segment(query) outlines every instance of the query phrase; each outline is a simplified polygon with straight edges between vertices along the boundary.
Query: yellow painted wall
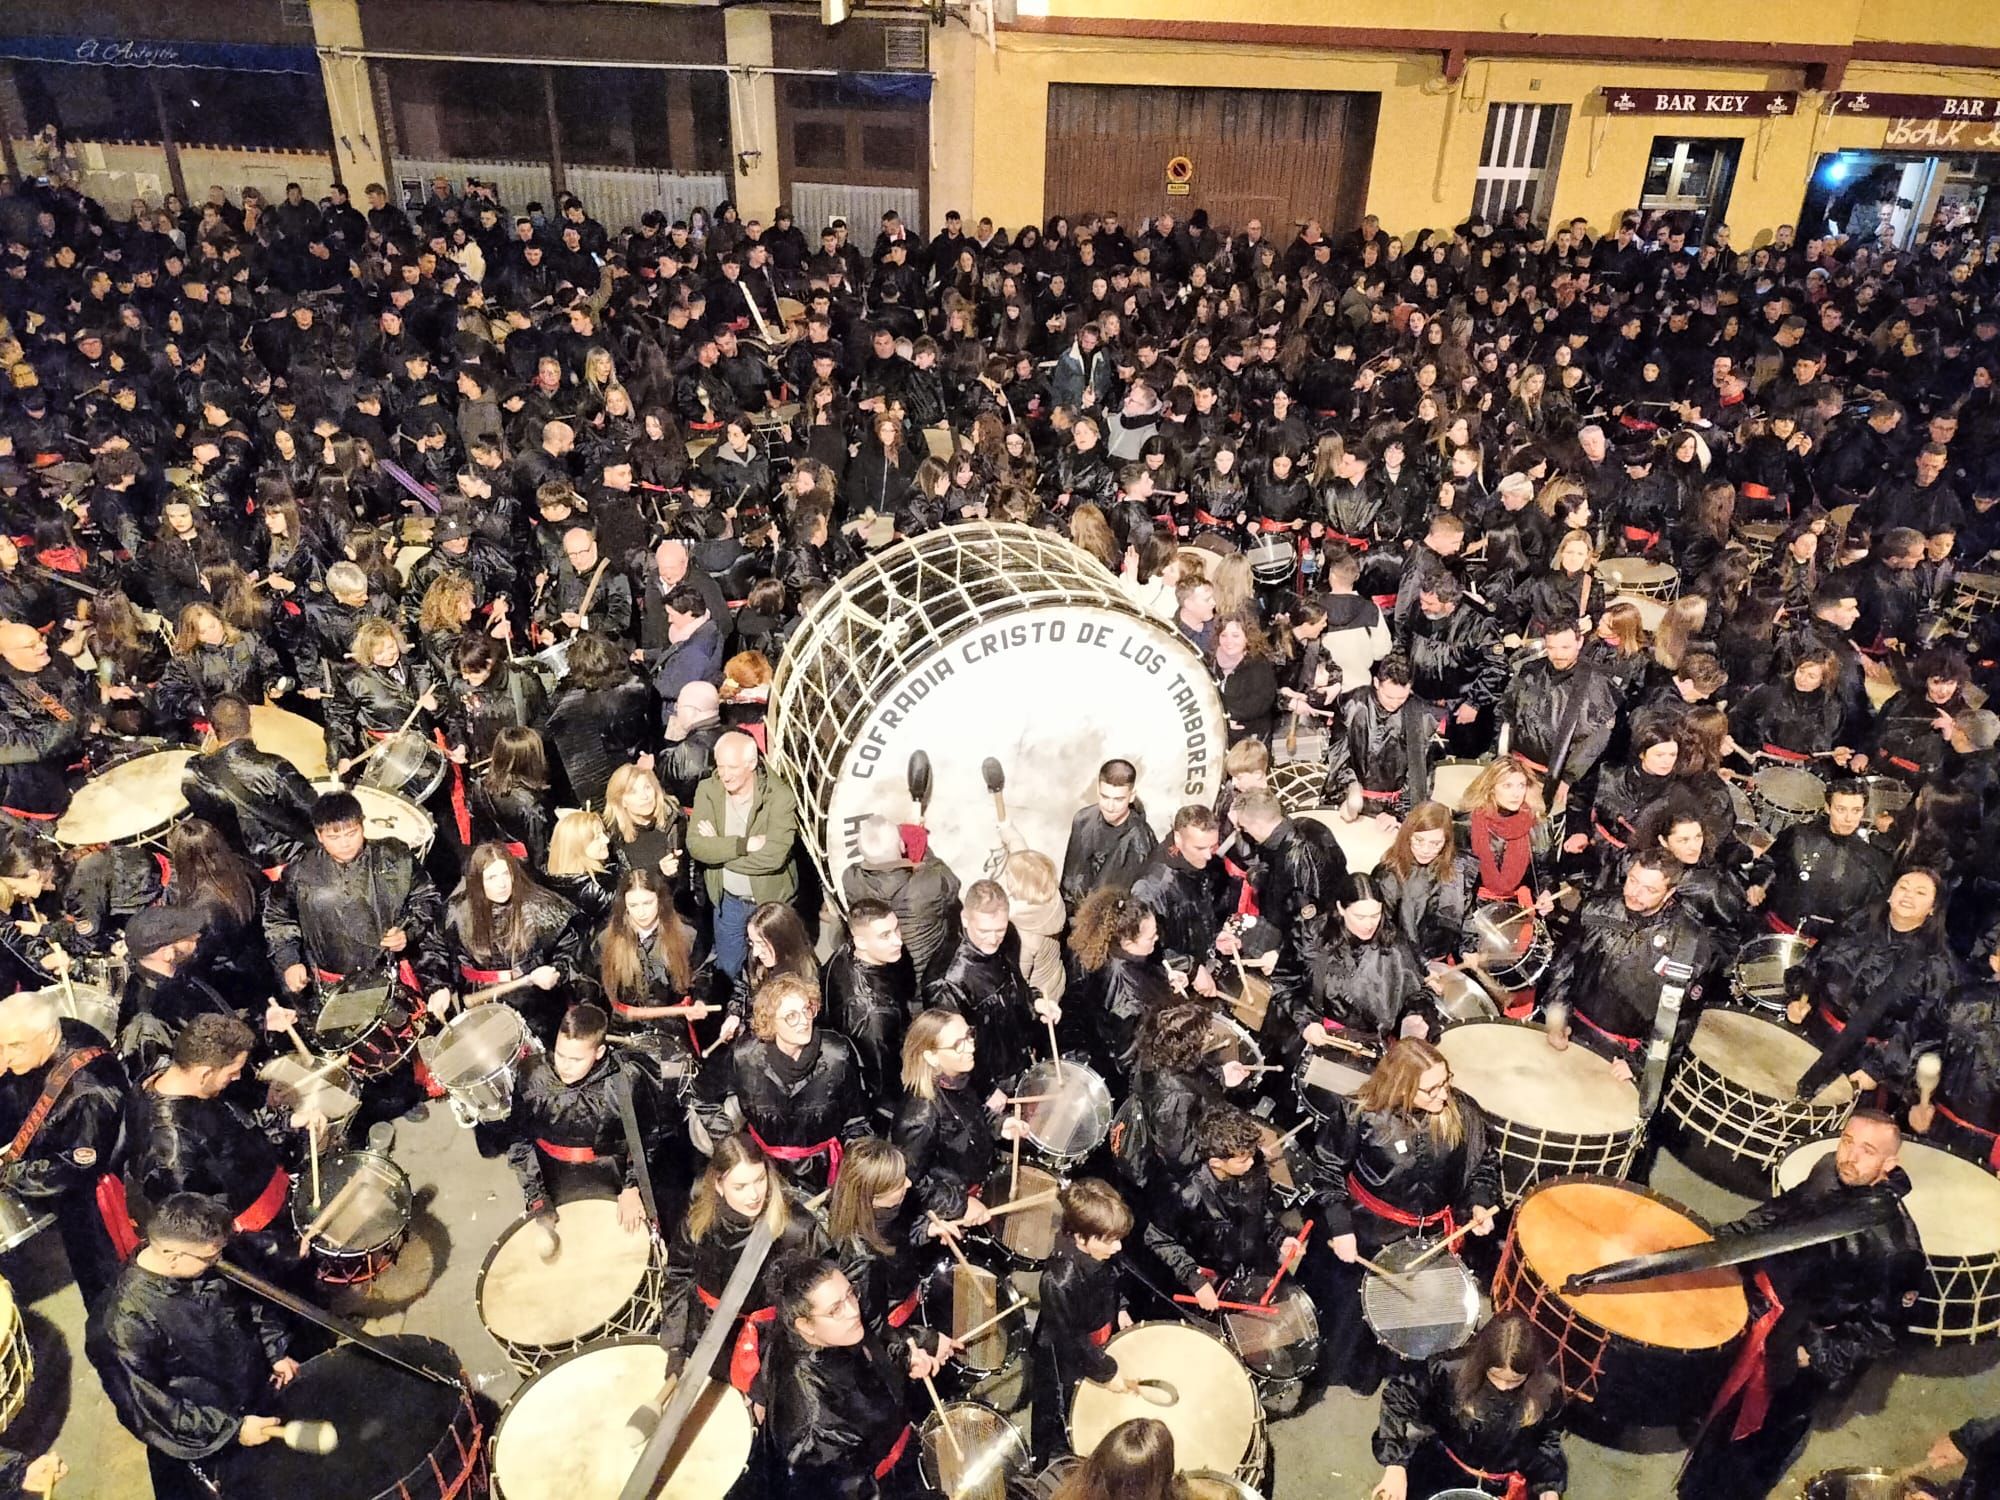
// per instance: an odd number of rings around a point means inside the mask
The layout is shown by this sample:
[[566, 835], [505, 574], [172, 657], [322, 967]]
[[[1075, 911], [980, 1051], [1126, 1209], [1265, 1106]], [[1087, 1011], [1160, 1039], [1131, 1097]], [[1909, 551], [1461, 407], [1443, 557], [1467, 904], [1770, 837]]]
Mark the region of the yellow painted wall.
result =
[[[1803, 81], [1796, 69], [1639, 62], [1473, 57], [1456, 87], [1443, 83], [1438, 53], [1333, 52], [1305, 47], [1216, 45], [1001, 32], [997, 51], [978, 48], [973, 64], [972, 196], [980, 211], [1009, 226], [1081, 205], [1043, 204], [1047, 101], [1052, 82], [1358, 91], [1381, 95], [1367, 207], [1394, 233], [1455, 225], [1470, 211], [1487, 107], [1492, 103], [1568, 104], [1570, 119], [1552, 209], [1557, 220], [1582, 214], [1600, 227], [1637, 203], [1654, 136], [1740, 137], [1744, 144], [1727, 215], [1739, 244], [1754, 243], [1797, 215], [1813, 163], [1823, 151], [1881, 146], [1885, 120], [1824, 117], [1817, 94], [1803, 97], [1799, 114], [1772, 120], [1607, 116], [1598, 90], [1605, 85], [1681, 85], [1690, 89], [1797, 90]], [[1701, 1], [1672, 9], [1676, 34], [1729, 39], [1747, 34], [1845, 45], [1861, 9], [1855, 0], [1711, 4]], [[1529, 0], [1482, 4], [1423, 0], [1395, 11], [1398, 25], [1532, 33], [1545, 26], [1579, 25], [1577, 6]], [[1941, 72], [1912, 65], [1851, 66], [1843, 88], [1917, 93], [1966, 92], [2000, 95], [2000, 72]], [[1255, 18], [1265, 24], [1357, 24], [1354, 12], [1317, 0], [1263, 0]], [[1590, 12], [1596, 34], [1658, 34], [1657, 9], [1614, 0]], [[1870, 5], [1867, 22], [1880, 36], [1891, 18], [1911, 39], [1947, 7], [1907, 0]], [[1047, 0], [1047, 14], [1077, 16], [1136, 15], [1139, 7], [1112, 0]], [[1203, 0], [1162, 0], [1143, 9], [1147, 20], [1213, 19]], [[2000, 22], [1981, 17], [1976, 29], [2000, 31]], [[1199, 206], [1202, 186], [1198, 159], [1193, 206]], [[1963, 40], [1961, 28], [1927, 35]]]

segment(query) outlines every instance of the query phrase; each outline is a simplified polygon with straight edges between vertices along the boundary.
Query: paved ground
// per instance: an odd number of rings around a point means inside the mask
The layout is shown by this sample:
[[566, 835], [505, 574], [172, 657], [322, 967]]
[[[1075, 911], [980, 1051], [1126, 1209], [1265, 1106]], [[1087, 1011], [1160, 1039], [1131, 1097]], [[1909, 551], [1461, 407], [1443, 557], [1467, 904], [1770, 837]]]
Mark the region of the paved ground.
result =
[[[401, 1127], [395, 1153], [418, 1191], [420, 1206], [411, 1241], [391, 1273], [360, 1306], [371, 1329], [428, 1333], [451, 1343], [483, 1390], [503, 1403], [520, 1382], [478, 1320], [473, 1294], [480, 1267], [496, 1238], [518, 1213], [517, 1191], [502, 1162], [480, 1160], [471, 1140], [440, 1108], [426, 1124]], [[144, 1500], [149, 1488], [139, 1447], [118, 1428], [80, 1350], [81, 1307], [54, 1236], [46, 1234], [12, 1257], [5, 1269], [24, 1305], [37, 1368], [27, 1409], [6, 1437], [7, 1444], [38, 1453], [55, 1437], [73, 1469], [63, 1500]], [[1967, 1418], [2000, 1410], [2000, 1343], [1910, 1352], [1866, 1382], [1836, 1427], [1816, 1433], [1800, 1473], [1853, 1464], [1901, 1465], [1919, 1459], [1935, 1434]], [[1377, 1404], [1336, 1391], [1270, 1428], [1274, 1467], [1265, 1492], [1285, 1500], [1363, 1500], [1378, 1474], [1367, 1452]], [[1670, 1434], [1655, 1434], [1651, 1451], [1628, 1451], [1572, 1438], [1572, 1500], [1643, 1500], [1669, 1494], [1680, 1454]], [[1714, 1218], [1725, 1218], [1748, 1201], [1723, 1192], [1663, 1154], [1652, 1173], [1652, 1186]], [[1003, 1382], [991, 1395], [1001, 1405], [1015, 1400], [1012, 1382]]]

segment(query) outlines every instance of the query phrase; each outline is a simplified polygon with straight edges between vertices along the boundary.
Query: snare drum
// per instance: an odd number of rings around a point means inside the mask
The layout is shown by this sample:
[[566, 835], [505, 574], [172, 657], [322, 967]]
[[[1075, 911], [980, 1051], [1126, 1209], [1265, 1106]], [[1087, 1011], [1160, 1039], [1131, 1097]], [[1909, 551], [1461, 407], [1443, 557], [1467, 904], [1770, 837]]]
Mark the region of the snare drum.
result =
[[1643, 1137], [1637, 1085], [1614, 1075], [1611, 1062], [1589, 1049], [1573, 1044], [1560, 1050], [1549, 1046], [1544, 1028], [1531, 1023], [1499, 1019], [1462, 1024], [1446, 1029], [1436, 1042], [1450, 1065], [1455, 1086], [1478, 1106], [1492, 1134], [1505, 1200], [1513, 1203], [1540, 1180], [1579, 1173], [1621, 1179], [1630, 1171]]
[[[658, 1339], [623, 1337], [600, 1342], [555, 1361], [528, 1380], [505, 1406], [491, 1443], [495, 1500], [617, 1500], [630, 1477], [640, 1450], [625, 1425], [636, 1404], [660, 1391], [667, 1378], [668, 1356]], [[674, 1468], [662, 1487], [648, 1492], [656, 1500], [715, 1500], [728, 1494], [749, 1463], [756, 1430], [746, 1398], [725, 1382], [708, 1380], [674, 1446]]]
[[1633, 1184], [1581, 1176], [1541, 1182], [1521, 1200], [1508, 1233], [1493, 1284], [1494, 1312], [1519, 1311], [1534, 1323], [1555, 1350], [1559, 1378], [1570, 1400], [1587, 1404], [1609, 1422], [1665, 1425], [1707, 1407], [1749, 1319], [1741, 1272], [1727, 1268], [1651, 1280], [1568, 1297], [1559, 1290], [1570, 1276], [1629, 1257], [1711, 1241], [1708, 1226], [1678, 1203]]
[[1774, 836], [1793, 824], [1808, 822], [1820, 815], [1826, 807], [1826, 784], [1810, 771], [1790, 765], [1767, 765], [1757, 771], [1751, 780], [1750, 799], [1760, 825]]
[[20, 1414], [25, 1405], [34, 1374], [32, 1347], [10, 1284], [0, 1277], [0, 1430], [5, 1430]]
[[[1287, 1281], [1271, 1299], [1265, 1315], [1224, 1310], [1221, 1315], [1225, 1336], [1254, 1379], [1263, 1410], [1270, 1416], [1288, 1415], [1295, 1411], [1305, 1390], [1305, 1381], [1319, 1365], [1322, 1341], [1315, 1306], [1309, 1293], [1294, 1281]], [[1218, 1294], [1226, 1301], [1255, 1305], [1262, 1301], [1270, 1276], [1259, 1272], [1244, 1272], [1226, 1282]]]
[[1810, 1102], [1797, 1097], [1797, 1083], [1821, 1056], [1818, 1048], [1775, 1022], [1747, 1011], [1711, 1007], [1700, 1016], [1685, 1057], [1669, 1077], [1662, 1102], [1665, 1113], [1675, 1122], [1688, 1149], [1688, 1163], [1725, 1184], [1762, 1184], [1779, 1159], [1799, 1142], [1840, 1132], [1855, 1105], [1853, 1086], [1844, 1078], [1835, 1079]]
[[1014, 1094], [1037, 1101], [1020, 1107], [1027, 1142], [1060, 1172], [1082, 1163], [1108, 1137], [1113, 1111], [1108, 1089], [1100, 1075], [1079, 1061], [1064, 1057], [1059, 1065], [1052, 1059], [1039, 1062], [1026, 1069], [1015, 1084]]
[[[997, 1238], [997, 1243], [1021, 1269], [1037, 1269], [1053, 1253], [1063, 1214], [1059, 1200], [1052, 1200], [1005, 1216], [984, 1232]], [[1066, 1185], [1053, 1173], [1024, 1162], [1018, 1170], [1018, 1192], [1009, 1194], [1011, 1167], [1000, 1167], [988, 1184], [982, 1200], [992, 1209], [1018, 1199], [1035, 1198]]]
[[[1471, 1336], [1478, 1320], [1479, 1286], [1464, 1262], [1450, 1251], [1434, 1251], [1436, 1242], [1412, 1237], [1382, 1246], [1375, 1254], [1375, 1262], [1398, 1277], [1393, 1283], [1370, 1272], [1361, 1285], [1363, 1319], [1381, 1344], [1404, 1359], [1419, 1362], [1461, 1347]], [[1421, 1258], [1424, 1264], [1413, 1270], [1405, 1270]]]
[[1249, 1030], [1232, 1017], [1218, 1013], [1210, 1017], [1207, 1046], [1202, 1057], [1218, 1071], [1232, 1061], [1241, 1065], [1252, 1074], [1243, 1086], [1256, 1089], [1265, 1061], [1263, 1050]]
[[1163, 1380], [1175, 1399], [1165, 1406], [1139, 1394], [1117, 1394], [1089, 1380], [1079, 1384], [1070, 1413], [1071, 1447], [1087, 1458], [1116, 1425], [1143, 1416], [1163, 1422], [1173, 1435], [1176, 1460], [1183, 1469], [1207, 1469], [1231, 1474], [1253, 1485], [1261, 1479], [1265, 1466], [1263, 1415], [1254, 1384], [1244, 1365], [1216, 1335], [1183, 1323], [1146, 1322], [1114, 1334], [1106, 1347], [1122, 1378]]
[[1967, 625], [2000, 609], [2000, 575], [1964, 571], [1956, 576], [1956, 591], [1946, 615], [1961, 624]]
[[452, 1109], [461, 1126], [502, 1121], [511, 1115], [514, 1088], [519, 1069], [538, 1047], [521, 1016], [510, 1006], [496, 1001], [461, 1012], [447, 1021], [438, 1037], [422, 1042], [422, 1056], [435, 1082], [446, 1091]]
[[1344, 854], [1349, 871], [1355, 873], [1371, 873], [1394, 844], [1397, 832], [1394, 826], [1384, 828], [1370, 812], [1370, 804], [1365, 803], [1360, 817], [1350, 821], [1338, 810], [1330, 808], [1307, 808], [1295, 815], [1319, 822], [1328, 828]]
[[1779, 1013], [1785, 1010], [1789, 999], [1784, 980], [1786, 973], [1803, 960], [1813, 945], [1811, 940], [1795, 934], [1765, 934], [1752, 939], [1742, 947], [1729, 973], [1731, 994], [1741, 1007]]
[[420, 860], [427, 854], [435, 838], [436, 828], [435, 820], [414, 802], [395, 793], [364, 785], [358, 785], [350, 789], [363, 806], [365, 835], [371, 839], [393, 838], [409, 846]]
[[360, 769], [359, 784], [380, 791], [396, 794], [417, 803], [427, 801], [442, 785], [450, 769], [450, 763], [445, 753], [432, 740], [413, 730], [402, 730], [388, 736]]
[[259, 1079], [269, 1085], [268, 1098], [270, 1107], [288, 1114], [298, 1111], [316, 1111], [326, 1117], [331, 1128], [321, 1136], [324, 1148], [339, 1149], [346, 1144], [349, 1127], [362, 1102], [350, 1086], [352, 1080], [345, 1058], [317, 1057], [306, 1060], [289, 1053], [271, 1059], [258, 1072]]
[[371, 1151], [350, 1151], [323, 1158], [320, 1171], [321, 1199], [316, 1205], [310, 1201], [310, 1175], [302, 1176], [291, 1198], [292, 1225], [301, 1236], [325, 1206], [336, 1205], [331, 1218], [319, 1229], [312, 1246], [318, 1280], [329, 1285], [355, 1285], [373, 1280], [392, 1265], [405, 1239], [412, 1214], [412, 1194], [407, 1174], [387, 1156]]
[[[1001, 1250], [975, 1242], [964, 1249], [965, 1262], [948, 1253], [935, 1264], [921, 1282], [918, 1315], [921, 1325], [955, 1339], [1022, 1301]], [[976, 1336], [955, 1355], [950, 1369], [978, 1380], [997, 1374], [1016, 1362], [1026, 1335], [1026, 1319], [1016, 1315]]]
[[1253, 544], [1244, 554], [1250, 563], [1257, 582], [1268, 587], [1276, 587], [1288, 583], [1296, 569], [1298, 558], [1297, 542], [1287, 535], [1275, 534]]
[[[1928, 1282], [1910, 1313], [1909, 1332], [1934, 1344], [1985, 1339], [2000, 1330], [2000, 1180], [1981, 1164], [1906, 1137], [1898, 1161], [1911, 1180], [1912, 1190], [1903, 1203], [1917, 1227], [1928, 1272]], [[1779, 1192], [1802, 1183], [1816, 1164], [1836, 1150], [1838, 1137], [1798, 1145], [1780, 1160], [1772, 1176]]]
[[1526, 989], [1538, 983], [1553, 958], [1553, 942], [1539, 913], [1510, 900], [1481, 903], [1474, 911], [1462, 958], [1481, 962], [1488, 977], [1503, 991]]
[[54, 823], [52, 833], [58, 843], [72, 847], [157, 842], [186, 813], [188, 804], [181, 792], [181, 780], [194, 751], [177, 749], [139, 755], [104, 768], [77, 789], [67, 810]]
[[557, 1207], [555, 1227], [561, 1248], [551, 1260], [542, 1257], [549, 1244], [543, 1227], [524, 1215], [502, 1233], [480, 1269], [474, 1299], [483, 1325], [517, 1369], [527, 1375], [598, 1339], [657, 1331], [662, 1320], [665, 1248], [651, 1230], [629, 1231], [619, 1226], [614, 1199], [574, 1199]]
[[[475, 1500], [489, 1491], [484, 1423], [453, 1350], [438, 1341], [407, 1335], [382, 1336], [403, 1356], [457, 1378], [450, 1383], [427, 1380], [358, 1347], [346, 1346], [307, 1360], [287, 1387], [258, 1397], [261, 1410], [281, 1420], [329, 1420], [340, 1435], [336, 1451], [324, 1455], [296, 1452], [275, 1441], [248, 1448], [232, 1443], [210, 1462], [223, 1500], [268, 1500], [280, 1496], [375, 1500]], [[583, 1459], [566, 1448], [564, 1458], [572, 1468]]]
[[1298, 1101], [1305, 1112], [1323, 1124], [1345, 1119], [1346, 1113], [1345, 1100], [1351, 1098], [1369, 1078], [1372, 1063], [1362, 1055], [1308, 1047], [1294, 1071], [1294, 1084]]
[[1602, 559], [1596, 565], [1596, 576], [1604, 582], [1609, 592], [1654, 600], [1671, 600], [1678, 595], [1679, 572], [1673, 566], [1632, 557], [1611, 557]]
[[1734, 529], [1735, 538], [1750, 555], [1753, 567], [1761, 567], [1772, 555], [1785, 529], [1780, 522], [1738, 522]]
[[349, 977], [329, 987], [322, 996], [319, 1014], [309, 1023], [314, 1050], [347, 1057], [353, 1078], [362, 1081], [387, 1075], [401, 1065], [416, 1047], [418, 1019], [423, 1003], [394, 980], [382, 981]]
[[1893, 777], [1877, 775], [1858, 777], [1866, 793], [1864, 826], [1870, 829], [1876, 828], [1878, 819], [1898, 815], [1910, 804], [1913, 795], [1909, 785]]
[[929, 1488], [951, 1500], [1007, 1500], [1011, 1483], [1027, 1474], [1032, 1466], [1029, 1448], [1016, 1427], [1002, 1413], [979, 1401], [948, 1402], [931, 1414], [919, 1428], [921, 1477]]

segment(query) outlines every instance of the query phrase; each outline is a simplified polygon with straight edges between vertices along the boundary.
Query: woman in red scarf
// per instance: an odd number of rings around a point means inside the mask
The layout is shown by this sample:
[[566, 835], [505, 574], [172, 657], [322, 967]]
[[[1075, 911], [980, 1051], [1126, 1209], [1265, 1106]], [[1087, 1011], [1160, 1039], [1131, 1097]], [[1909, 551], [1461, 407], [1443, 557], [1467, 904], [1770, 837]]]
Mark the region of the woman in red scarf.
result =
[[[1462, 804], [1469, 816], [1468, 847], [1478, 866], [1474, 909], [1495, 902], [1514, 903], [1545, 918], [1554, 906], [1553, 860], [1557, 853], [1551, 823], [1544, 820], [1541, 781], [1518, 756], [1501, 755], [1485, 768], [1465, 792]], [[1533, 986], [1513, 991], [1504, 1008], [1510, 1016], [1526, 1015], [1533, 1006]], [[1523, 942], [1533, 937], [1529, 924], [1521, 924]]]

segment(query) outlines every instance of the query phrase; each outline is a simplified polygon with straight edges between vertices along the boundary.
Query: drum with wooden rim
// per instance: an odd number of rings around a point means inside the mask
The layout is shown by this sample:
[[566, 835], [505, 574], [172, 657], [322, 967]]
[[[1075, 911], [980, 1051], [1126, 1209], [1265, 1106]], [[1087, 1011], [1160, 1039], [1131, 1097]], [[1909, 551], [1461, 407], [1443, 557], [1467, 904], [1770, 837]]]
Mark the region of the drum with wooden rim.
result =
[[1820, 1057], [1820, 1049], [1772, 1019], [1746, 1011], [1712, 1006], [1701, 1015], [1684, 1056], [1670, 1075], [1662, 1102], [1664, 1113], [1676, 1127], [1689, 1165], [1725, 1184], [1758, 1192], [1774, 1166], [1795, 1144], [1840, 1131], [1855, 1105], [1853, 1086], [1844, 1078], [1836, 1079], [1809, 1101], [1797, 1097], [1798, 1082]]
[[1053, 1172], [1027, 1162], [1020, 1163], [1017, 1178], [1010, 1165], [1003, 1165], [988, 1183], [982, 1200], [994, 1209], [1010, 1202], [1031, 1199], [1044, 1200], [998, 1219], [985, 1233], [992, 1237], [1020, 1269], [1037, 1269], [1053, 1253], [1062, 1218], [1061, 1203], [1047, 1196], [1060, 1191], [1065, 1182]]
[[1163, 1422], [1173, 1435], [1176, 1459], [1183, 1469], [1206, 1469], [1232, 1474], [1253, 1485], [1261, 1479], [1266, 1462], [1264, 1419], [1253, 1380], [1241, 1361], [1217, 1336], [1186, 1323], [1142, 1322], [1113, 1335], [1106, 1348], [1123, 1380], [1148, 1382], [1142, 1391], [1118, 1393], [1089, 1380], [1079, 1384], [1070, 1412], [1071, 1446], [1080, 1455], [1089, 1456], [1114, 1427], [1132, 1418], [1149, 1417]]
[[54, 823], [52, 833], [57, 842], [72, 847], [156, 843], [187, 812], [188, 804], [181, 791], [181, 781], [194, 752], [180, 748], [138, 755], [103, 768], [76, 791], [67, 810]]
[[618, 1224], [616, 1203], [608, 1199], [578, 1199], [561, 1204], [554, 1213], [554, 1242], [540, 1221], [524, 1215], [503, 1232], [482, 1264], [474, 1292], [480, 1320], [515, 1367], [527, 1375], [598, 1339], [657, 1331], [663, 1315], [665, 1249], [657, 1235], [647, 1229], [627, 1230]]
[[1665, 1425], [1707, 1408], [1749, 1319], [1742, 1273], [1730, 1268], [1650, 1280], [1572, 1296], [1560, 1290], [1570, 1276], [1630, 1257], [1706, 1242], [1714, 1238], [1705, 1223], [1675, 1201], [1626, 1182], [1583, 1176], [1546, 1180], [1529, 1191], [1515, 1211], [1493, 1284], [1494, 1311], [1519, 1311], [1538, 1327], [1555, 1351], [1557, 1372], [1567, 1396], [1610, 1423]]

